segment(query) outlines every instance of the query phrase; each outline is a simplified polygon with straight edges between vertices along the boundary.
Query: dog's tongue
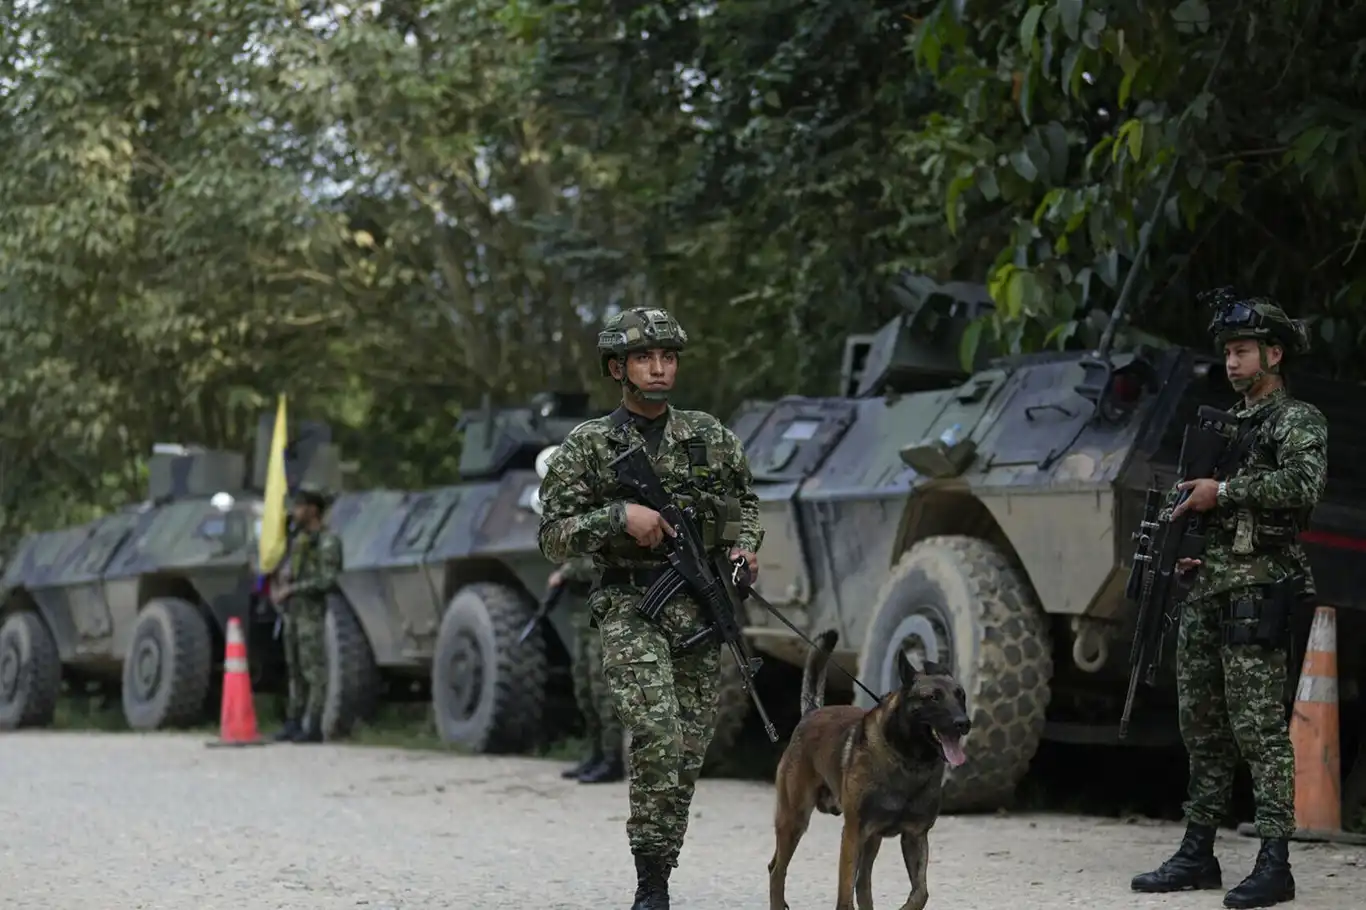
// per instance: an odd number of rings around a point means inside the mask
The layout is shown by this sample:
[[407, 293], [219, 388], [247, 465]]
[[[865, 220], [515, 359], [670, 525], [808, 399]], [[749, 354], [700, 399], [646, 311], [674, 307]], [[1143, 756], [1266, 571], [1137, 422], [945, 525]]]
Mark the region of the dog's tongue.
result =
[[940, 742], [943, 755], [950, 767], [958, 767], [965, 763], [966, 756], [961, 743], [961, 738], [956, 736], [945, 736], [941, 733]]

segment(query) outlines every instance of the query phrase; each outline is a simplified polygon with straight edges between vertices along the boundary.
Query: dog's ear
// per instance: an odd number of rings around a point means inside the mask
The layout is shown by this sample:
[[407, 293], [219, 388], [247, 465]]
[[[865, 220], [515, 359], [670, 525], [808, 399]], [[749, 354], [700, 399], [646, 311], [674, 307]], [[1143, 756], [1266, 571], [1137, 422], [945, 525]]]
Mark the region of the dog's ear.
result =
[[907, 658], [904, 651], [898, 650], [896, 658], [897, 668], [899, 678], [902, 688], [908, 689], [912, 687], [918, 675], [914, 666]]
[[950, 676], [952, 675], [948, 668], [938, 663], [926, 660], [923, 669], [924, 673], [934, 676]]

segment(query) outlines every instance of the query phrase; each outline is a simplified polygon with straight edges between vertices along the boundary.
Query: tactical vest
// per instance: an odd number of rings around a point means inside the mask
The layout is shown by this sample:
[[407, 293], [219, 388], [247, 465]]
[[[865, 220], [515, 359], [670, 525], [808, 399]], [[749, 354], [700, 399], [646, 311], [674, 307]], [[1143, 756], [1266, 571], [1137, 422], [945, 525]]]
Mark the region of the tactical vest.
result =
[[[704, 438], [690, 438], [684, 442], [687, 462], [686, 479], [681, 481], [677, 471], [660, 472], [661, 482], [680, 507], [689, 513], [696, 525], [706, 548], [710, 551], [729, 548], [738, 541], [742, 528], [742, 513], [739, 499], [728, 493], [726, 471]], [[631, 413], [625, 407], [618, 407], [609, 417], [612, 428], [619, 433], [624, 432], [632, 421]], [[635, 492], [611, 478], [611, 499], [628, 502], [638, 502]], [[630, 541], [609, 547], [614, 553], [639, 560], [641, 549]], [[620, 454], [626, 448], [620, 448], [615, 454]]]
[[[1312, 508], [1271, 510], [1246, 508], [1220, 510], [1219, 527], [1232, 539], [1232, 550], [1235, 554], [1246, 555], [1284, 550], [1296, 544], [1299, 533], [1307, 527]], [[1280, 467], [1274, 435], [1277, 424], [1284, 412], [1283, 407], [1269, 407], [1247, 419], [1250, 436], [1229, 479], [1268, 473]]]

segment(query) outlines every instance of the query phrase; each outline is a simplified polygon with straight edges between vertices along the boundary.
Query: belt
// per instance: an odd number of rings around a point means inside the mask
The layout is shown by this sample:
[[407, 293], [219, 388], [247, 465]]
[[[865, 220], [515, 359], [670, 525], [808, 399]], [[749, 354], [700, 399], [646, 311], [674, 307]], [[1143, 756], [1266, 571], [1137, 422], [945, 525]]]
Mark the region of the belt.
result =
[[600, 578], [599, 587], [605, 588], [615, 586], [648, 589], [670, 566], [663, 566], [637, 569], [609, 568], [603, 570]]

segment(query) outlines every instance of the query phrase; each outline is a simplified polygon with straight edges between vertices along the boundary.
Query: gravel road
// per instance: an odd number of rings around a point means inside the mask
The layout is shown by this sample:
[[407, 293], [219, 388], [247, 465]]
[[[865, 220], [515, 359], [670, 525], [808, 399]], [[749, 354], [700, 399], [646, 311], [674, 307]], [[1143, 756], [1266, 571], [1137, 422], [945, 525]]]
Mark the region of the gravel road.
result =
[[[10, 910], [202, 910], [454, 908], [473, 910], [628, 907], [634, 882], [624, 835], [625, 784], [585, 786], [560, 781], [558, 764], [526, 759], [460, 758], [434, 753], [333, 746], [210, 750], [196, 737], [41, 733], [0, 737], [0, 905]], [[933, 833], [929, 907], [950, 910], [1157, 907], [1219, 908], [1219, 893], [1148, 897], [1129, 893], [1128, 878], [1164, 857], [1180, 834], [1174, 826], [1055, 816], [942, 818]], [[673, 889], [676, 910], [759, 910], [766, 905], [766, 864], [772, 850], [771, 789], [763, 784], [704, 780], [694, 801], [694, 818]], [[1356, 903], [1366, 876], [1366, 850], [1295, 845], [1293, 854], [1302, 910], [1341, 910]], [[838, 821], [817, 816], [793, 863], [788, 893], [793, 910], [833, 905]], [[885, 850], [875, 873], [878, 907], [899, 908], [908, 891], [898, 852]], [[1229, 886], [1250, 867], [1256, 842], [1228, 833], [1220, 846]]]

